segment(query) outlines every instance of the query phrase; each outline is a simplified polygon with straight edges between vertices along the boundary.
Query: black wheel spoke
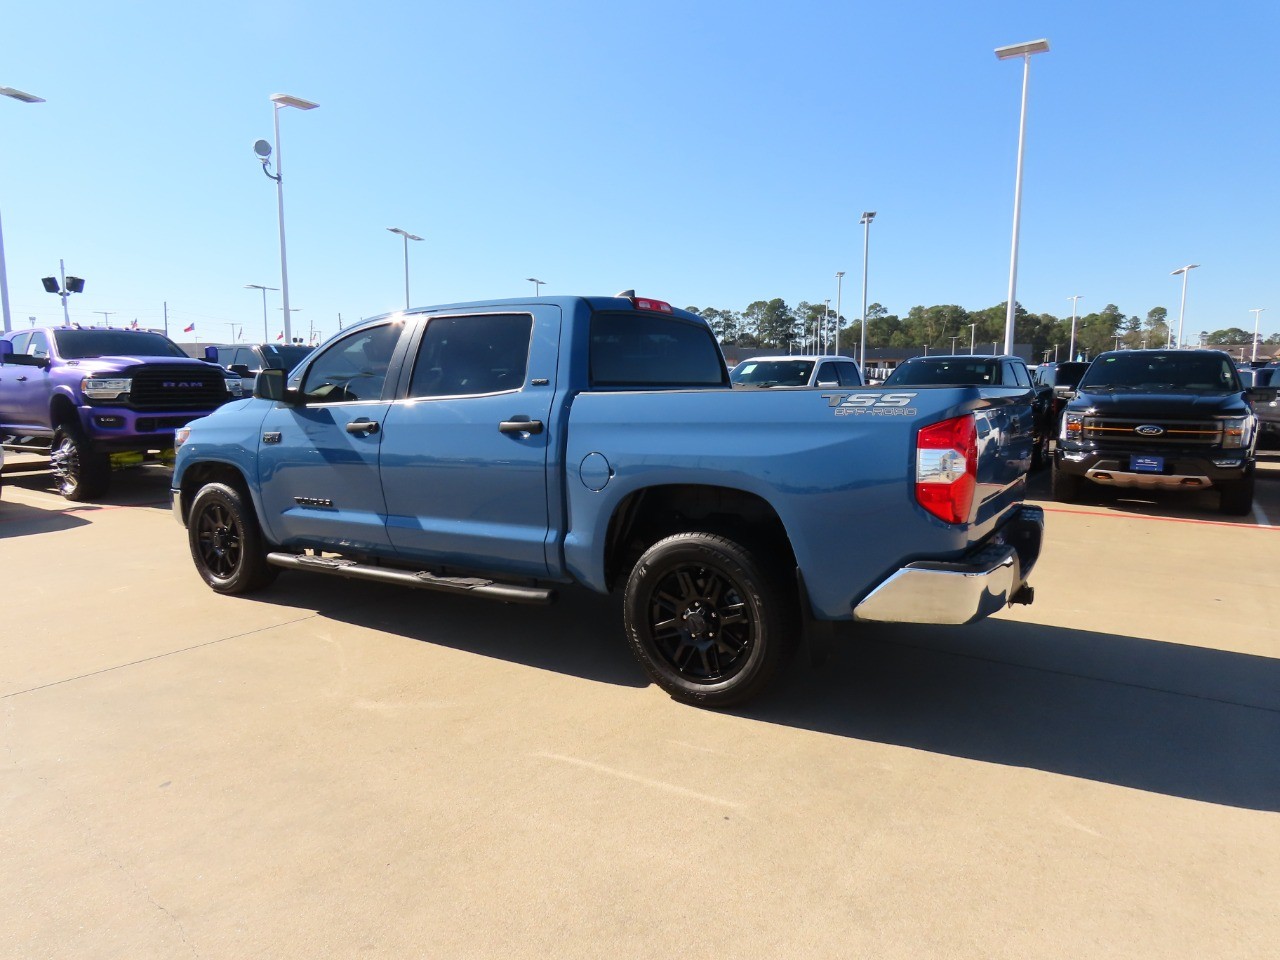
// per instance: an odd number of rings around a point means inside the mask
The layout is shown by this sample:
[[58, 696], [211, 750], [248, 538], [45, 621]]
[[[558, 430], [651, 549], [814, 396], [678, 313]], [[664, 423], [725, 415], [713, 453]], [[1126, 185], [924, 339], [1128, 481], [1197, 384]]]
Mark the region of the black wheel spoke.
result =
[[660, 657], [685, 680], [697, 683], [719, 683], [731, 677], [745, 665], [752, 651], [757, 628], [754, 607], [743, 599], [747, 591], [727, 570], [704, 563], [678, 564], [664, 572], [656, 582], [648, 602], [648, 633]]

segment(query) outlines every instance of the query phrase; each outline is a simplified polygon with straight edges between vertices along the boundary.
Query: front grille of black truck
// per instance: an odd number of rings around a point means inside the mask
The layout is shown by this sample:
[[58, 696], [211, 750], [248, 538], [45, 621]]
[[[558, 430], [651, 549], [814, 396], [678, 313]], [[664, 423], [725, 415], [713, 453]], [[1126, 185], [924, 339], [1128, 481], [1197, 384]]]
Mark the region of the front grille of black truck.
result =
[[128, 405], [139, 410], [207, 410], [218, 406], [229, 399], [224, 376], [215, 367], [207, 371], [188, 369], [132, 371], [132, 384]]
[[1222, 429], [1220, 424], [1214, 420], [1177, 421], [1162, 419], [1118, 419], [1094, 417], [1085, 417], [1083, 425], [1083, 440], [1105, 443], [1122, 443], [1126, 445], [1144, 445], [1214, 446], [1222, 443]]

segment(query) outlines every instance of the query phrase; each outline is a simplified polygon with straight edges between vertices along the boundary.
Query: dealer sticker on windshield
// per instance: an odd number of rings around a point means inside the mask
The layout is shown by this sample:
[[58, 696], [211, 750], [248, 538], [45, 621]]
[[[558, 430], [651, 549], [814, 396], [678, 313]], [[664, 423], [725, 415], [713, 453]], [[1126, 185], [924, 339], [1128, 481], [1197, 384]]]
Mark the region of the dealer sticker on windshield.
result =
[[917, 415], [917, 408], [910, 405], [918, 393], [881, 393], [821, 394], [837, 416], [890, 416], [911, 417]]

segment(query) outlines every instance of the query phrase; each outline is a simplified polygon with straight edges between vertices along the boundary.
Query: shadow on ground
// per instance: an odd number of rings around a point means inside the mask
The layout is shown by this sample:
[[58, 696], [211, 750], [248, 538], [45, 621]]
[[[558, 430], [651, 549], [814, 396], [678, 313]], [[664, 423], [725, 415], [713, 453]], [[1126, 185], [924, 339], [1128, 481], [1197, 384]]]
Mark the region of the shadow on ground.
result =
[[[760, 721], [991, 763], [1027, 768], [1184, 798], [1255, 810], [1280, 811], [1280, 660], [1126, 636], [1001, 620], [961, 628], [864, 626], [845, 628], [827, 665], [815, 671], [801, 655], [778, 689], [737, 714]], [[521, 607], [350, 581], [338, 592], [332, 579], [284, 574], [273, 589], [257, 596], [272, 603], [317, 609], [324, 617], [546, 670], [627, 687], [646, 686], [646, 678], [630, 656], [621, 629], [621, 601], [572, 588], [551, 608]]]
[[[88, 520], [60, 509], [44, 509], [13, 501], [11, 497], [0, 496], [0, 541], [43, 533], [69, 529], [88, 524]], [[5, 487], [7, 492], [12, 483], [6, 478]]]
[[[6, 490], [22, 490], [40, 495], [41, 506], [30, 508], [46, 513], [70, 510], [85, 512], [104, 507], [130, 507], [171, 509], [170, 484], [172, 469], [155, 464], [113, 471], [110, 486], [106, 494], [88, 503], [67, 501], [56, 492], [52, 473], [47, 470], [23, 470], [19, 472], [4, 472], [4, 485]], [[43, 506], [47, 497], [48, 507]]]

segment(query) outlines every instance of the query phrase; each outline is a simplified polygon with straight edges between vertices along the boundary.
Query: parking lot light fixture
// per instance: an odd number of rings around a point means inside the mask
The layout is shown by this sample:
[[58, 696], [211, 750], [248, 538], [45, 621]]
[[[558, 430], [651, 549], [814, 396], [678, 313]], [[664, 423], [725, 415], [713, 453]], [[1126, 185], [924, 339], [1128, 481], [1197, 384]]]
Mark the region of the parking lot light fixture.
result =
[[1016, 285], [1025, 136], [1027, 109], [1027, 95], [1030, 59], [1032, 55], [1049, 51], [1049, 44], [1046, 38], [1034, 41], [1001, 47], [994, 50], [998, 59], [1004, 60], [1022, 57], [1024, 65], [1016, 171], [1013, 224], [1005, 335], [1005, 353], [1012, 356], [1013, 350], [1016, 309]]
[[1073, 307], [1071, 333], [1069, 352], [1069, 359], [1074, 360], [1075, 356], [1076, 329], [1077, 317], [1077, 306], [1078, 300], [1082, 298], [1081, 294], [1066, 298], [1072, 301]]
[[278, 291], [279, 288], [274, 288], [267, 286], [256, 284], [245, 284], [244, 289], [257, 289], [262, 291], [263, 309], [264, 334], [263, 343], [270, 343], [268, 324], [268, 318], [266, 296], [266, 291]]
[[1183, 349], [1183, 327], [1185, 311], [1186, 294], [1187, 286], [1187, 277], [1191, 269], [1199, 268], [1199, 264], [1190, 264], [1172, 271], [1170, 275], [1182, 275], [1182, 285], [1176, 348], [1180, 350]]
[[409, 279], [408, 244], [409, 240], [420, 241], [424, 238], [410, 233], [398, 227], [389, 227], [388, 231], [402, 236], [404, 245], [404, 267], [405, 289], [405, 309], [408, 310], [410, 306]]
[[531, 282], [535, 285], [535, 297], [539, 296], [540, 290], [540, 286], [546, 282], [540, 280], [536, 278], [531, 277], [526, 279]]
[[839, 356], [839, 341], [841, 325], [842, 321], [841, 317], [842, 291], [842, 279], [846, 272], [838, 270], [835, 275], [837, 282], [837, 304], [835, 330], [835, 354]]
[[[11, 322], [3, 241], [3, 228], [0, 222], [0, 315], [3, 321], [3, 332], [9, 332], [11, 328]], [[42, 98], [11, 87], [3, 86], [0, 90], [0, 95], [25, 103], [41, 103], [45, 102]]]
[[[286, 342], [292, 342], [289, 300], [283, 195], [282, 164], [279, 115], [282, 108], [291, 107], [302, 110], [310, 110], [316, 108], [319, 104], [287, 94], [273, 94], [269, 97], [273, 105], [275, 175], [269, 174], [276, 181], [278, 198], [278, 212], [282, 284], [282, 296]], [[270, 146], [260, 141], [256, 148], [265, 173], [270, 156]], [[262, 152], [262, 147], [266, 147], [266, 156]]]
[[875, 210], [862, 213], [860, 224], [864, 226], [864, 251], [862, 297], [862, 315], [860, 335], [859, 365], [860, 369], [865, 369], [866, 336], [867, 318], [867, 275], [869, 252], [869, 227], [876, 215]]
[[1265, 311], [1266, 308], [1254, 308], [1249, 311], [1255, 315], [1255, 327], [1252, 344], [1251, 361], [1257, 361], [1257, 350], [1259, 338], [1259, 331], [1260, 313]]

